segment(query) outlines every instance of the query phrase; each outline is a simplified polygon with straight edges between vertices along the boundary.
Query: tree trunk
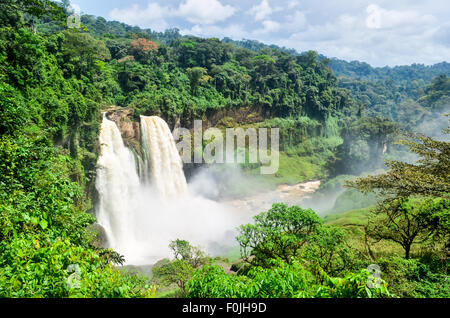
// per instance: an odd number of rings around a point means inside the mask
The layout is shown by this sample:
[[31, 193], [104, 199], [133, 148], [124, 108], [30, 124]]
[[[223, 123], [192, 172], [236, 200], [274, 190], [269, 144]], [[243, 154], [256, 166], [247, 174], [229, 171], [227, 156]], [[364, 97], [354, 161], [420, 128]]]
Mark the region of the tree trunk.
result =
[[405, 251], [405, 258], [408, 259], [410, 258], [410, 251], [411, 245], [407, 245], [404, 247]]

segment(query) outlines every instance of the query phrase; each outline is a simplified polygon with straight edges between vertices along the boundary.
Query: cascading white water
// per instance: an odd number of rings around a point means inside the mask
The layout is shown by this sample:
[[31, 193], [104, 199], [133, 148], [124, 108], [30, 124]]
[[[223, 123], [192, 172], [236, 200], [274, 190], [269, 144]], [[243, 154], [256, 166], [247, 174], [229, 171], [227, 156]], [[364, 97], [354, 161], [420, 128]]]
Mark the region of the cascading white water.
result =
[[145, 154], [146, 168], [149, 169], [145, 174], [158, 192], [162, 198], [172, 198], [176, 196], [181, 196], [187, 194], [187, 185], [182, 166], [182, 162], [176, 147], [173, 136], [166, 122], [159, 117], [155, 116], [148, 117], [146, 116], [141, 116], [141, 125], [143, 149]]
[[182, 162], [177, 150], [173, 137], [165, 121], [158, 117], [141, 117], [142, 142], [145, 158], [137, 158], [138, 166], [132, 153], [124, 144], [119, 130], [115, 124], [104, 116], [100, 135], [101, 153], [99, 158], [96, 185], [99, 195], [99, 207], [97, 211], [98, 223], [104, 227], [107, 235], [108, 246], [125, 256], [126, 264], [140, 265], [153, 263], [170, 255], [169, 242], [176, 239], [186, 240], [212, 254], [234, 241], [233, 229], [238, 225], [243, 223], [242, 214], [238, 215], [216, 202], [189, 193], [182, 167]]
[[136, 172], [135, 161], [134, 157], [131, 151], [124, 145], [121, 134], [115, 123], [107, 119], [104, 114], [100, 135], [100, 154], [97, 165], [97, 169], [96, 188], [99, 194], [99, 208], [97, 212], [97, 217], [98, 221], [105, 229], [111, 247], [118, 249], [122, 249], [121, 244], [133, 235], [130, 225], [135, 207], [135, 203], [139, 192], [140, 184], [139, 178]]

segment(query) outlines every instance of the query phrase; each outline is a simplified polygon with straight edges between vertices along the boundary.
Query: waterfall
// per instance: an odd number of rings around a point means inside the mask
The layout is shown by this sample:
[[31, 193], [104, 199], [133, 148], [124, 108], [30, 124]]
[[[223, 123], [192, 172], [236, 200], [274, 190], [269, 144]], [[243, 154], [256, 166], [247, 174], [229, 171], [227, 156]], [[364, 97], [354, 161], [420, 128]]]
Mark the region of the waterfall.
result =
[[100, 133], [100, 154], [97, 164], [97, 169], [96, 188], [99, 194], [99, 208], [97, 212], [97, 217], [98, 221], [105, 229], [111, 247], [121, 250], [121, 242], [124, 242], [133, 235], [130, 224], [132, 221], [131, 217], [135, 208], [134, 203], [140, 187], [140, 182], [136, 170], [135, 159], [131, 151], [124, 145], [121, 134], [115, 123], [107, 119], [104, 115]]
[[183, 171], [181, 159], [176, 148], [175, 142], [167, 124], [161, 118], [141, 116], [141, 144], [145, 158], [137, 157], [125, 146], [118, 128], [115, 123], [104, 116], [100, 134], [100, 155], [98, 160], [96, 185], [99, 195], [99, 205], [97, 211], [97, 222], [104, 227], [107, 236], [108, 246], [125, 256], [126, 264], [141, 265], [150, 264], [172, 255], [168, 246], [172, 240], [179, 239], [187, 240], [192, 244], [204, 248], [209, 254], [214, 254], [234, 239], [234, 234], [230, 234], [241, 222], [235, 221], [242, 216], [234, 217], [229, 209], [215, 202], [189, 192]]
[[166, 122], [159, 117], [155, 116], [148, 117], [146, 116], [141, 116], [141, 122], [142, 140], [145, 157], [146, 168], [150, 170], [143, 173], [158, 192], [162, 198], [170, 199], [176, 196], [185, 195], [187, 191], [187, 185], [182, 166], [182, 162], [175, 144], [173, 136]]

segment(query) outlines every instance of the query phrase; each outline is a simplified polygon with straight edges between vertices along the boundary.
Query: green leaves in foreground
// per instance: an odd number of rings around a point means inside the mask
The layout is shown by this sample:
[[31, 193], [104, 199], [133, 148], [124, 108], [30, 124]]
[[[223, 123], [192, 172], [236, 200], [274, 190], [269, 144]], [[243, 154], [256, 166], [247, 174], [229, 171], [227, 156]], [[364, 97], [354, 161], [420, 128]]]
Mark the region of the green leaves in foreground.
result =
[[[74, 169], [74, 160], [51, 146], [42, 136], [38, 137], [21, 136], [14, 138], [3, 135], [0, 139], [0, 297], [43, 297], [48, 298], [59, 297], [153, 297], [155, 290], [149, 286], [145, 279], [131, 275], [125, 275], [113, 268], [112, 263], [122, 260], [109, 251], [99, 250], [91, 245], [90, 239], [85, 230], [87, 226], [95, 221], [94, 217], [85, 211], [81, 187], [70, 179], [78, 172]], [[78, 268], [76, 273], [71, 272], [69, 268]], [[68, 284], [70, 275], [74, 285]]]
[[[40, 298], [83, 297], [154, 297], [155, 290], [148, 286], [144, 279], [131, 275], [125, 275], [113, 268], [111, 264], [104, 265], [102, 258], [95, 251], [71, 244], [68, 240], [53, 240], [37, 235], [21, 235], [9, 241], [0, 243], [0, 249], [3, 255], [0, 259], [0, 297]], [[77, 284], [69, 285], [70, 266], [77, 266], [80, 275], [74, 279]]]
[[367, 283], [370, 273], [366, 270], [349, 274], [342, 278], [330, 277], [318, 267], [316, 275], [308, 271], [297, 260], [293, 259], [290, 264], [278, 260], [272, 262], [273, 267], [269, 268], [255, 267], [250, 270], [246, 276], [227, 275], [222, 267], [215, 265], [207, 265], [196, 272], [192, 280], [188, 283], [187, 288], [190, 297], [211, 298], [280, 298], [284, 297], [295, 298], [365, 298], [386, 297], [390, 295], [383, 280], [374, 288], [368, 288]]

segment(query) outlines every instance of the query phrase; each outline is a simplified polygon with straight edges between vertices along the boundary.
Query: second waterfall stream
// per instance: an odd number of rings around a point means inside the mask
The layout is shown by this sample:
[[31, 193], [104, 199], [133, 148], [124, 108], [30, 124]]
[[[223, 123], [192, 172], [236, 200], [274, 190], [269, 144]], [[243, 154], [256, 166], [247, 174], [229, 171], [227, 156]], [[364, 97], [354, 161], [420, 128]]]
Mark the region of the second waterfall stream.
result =
[[176, 196], [181, 196], [186, 194], [187, 190], [187, 185], [183, 170], [182, 162], [177, 150], [172, 134], [166, 122], [159, 117], [155, 116], [149, 117], [141, 116], [142, 145], [145, 155], [145, 161], [144, 174], [155, 187], [160, 195], [165, 198], [172, 198]]
[[100, 135], [100, 155], [98, 160], [96, 186], [99, 196], [97, 211], [97, 221], [105, 230], [109, 247], [124, 255], [126, 264], [140, 265], [151, 264], [163, 258], [170, 257], [169, 245], [172, 240], [179, 239], [186, 240], [213, 254], [221, 247], [231, 246], [235, 235], [234, 230], [243, 220], [235, 212], [218, 203], [190, 193], [183, 171], [183, 165], [170, 129], [164, 120], [155, 116], [149, 117], [141, 116], [141, 145], [145, 158], [140, 158], [125, 146], [120, 132], [116, 124], [104, 115]]

